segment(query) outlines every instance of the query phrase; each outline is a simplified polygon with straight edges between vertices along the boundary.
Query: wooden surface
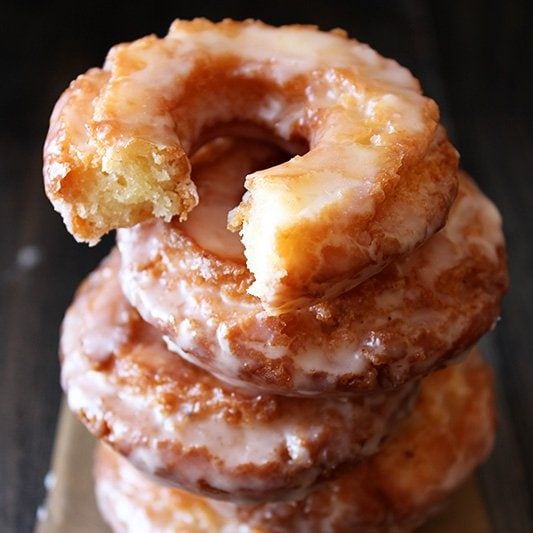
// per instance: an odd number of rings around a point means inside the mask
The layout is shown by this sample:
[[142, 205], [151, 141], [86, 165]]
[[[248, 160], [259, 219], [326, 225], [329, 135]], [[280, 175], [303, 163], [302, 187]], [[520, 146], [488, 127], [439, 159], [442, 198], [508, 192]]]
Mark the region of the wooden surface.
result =
[[50, 110], [59, 93], [75, 75], [101, 62], [109, 45], [151, 32], [163, 33], [174, 16], [257, 17], [273, 23], [302, 22], [318, 23], [324, 28], [339, 26], [407, 66], [421, 79], [424, 89], [440, 103], [444, 121], [463, 157], [463, 166], [472, 173], [502, 211], [508, 241], [512, 287], [504, 302], [502, 321], [483, 345], [497, 371], [501, 426], [494, 455], [478, 474], [494, 532], [514, 533], [532, 531], [533, 455], [533, 357], [529, 352], [533, 343], [533, 246], [533, 124], [531, 68], [533, 64], [530, 2], [451, 1], [423, 2], [352, 1], [348, 2], [264, 2], [260, 4], [226, 1], [176, 2], [142, 2], [39, 3], [34, 6], [12, 2], [1, 10], [2, 80], [0, 84], [0, 246], [0, 532], [13, 533], [31, 532], [36, 510], [44, 495], [43, 480], [48, 468], [60, 398], [57, 356], [58, 330], [63, 311], [80, 279], [91, 270], [110, 247], [111, 239], [94, 249], [75, 244], [42, 194], [40, 153]]

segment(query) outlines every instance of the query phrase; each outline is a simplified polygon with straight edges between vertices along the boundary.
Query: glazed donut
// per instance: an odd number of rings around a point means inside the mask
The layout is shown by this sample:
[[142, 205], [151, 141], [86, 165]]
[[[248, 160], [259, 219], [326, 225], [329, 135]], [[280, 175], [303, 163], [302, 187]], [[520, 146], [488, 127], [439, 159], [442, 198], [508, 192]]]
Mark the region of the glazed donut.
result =
[[467, 360], [439, 371], [424, 379], [413, 412], [377, 454], [337, 480], [330, 482], [298, 502], [282, 502], [248, 506], [210, 500], [158, 485], [149, 480], [107, 447], [101, 445], [97, 451], [95, 471], [97, 501], [104, 517], [115, 533], [131, 533], [135, 531], [205, 533], [210, 532], [274, 533], [327, 532], [334, 533], [411, 531], [439, 509], [447, 498], [488, 454], [492, 446], [495, 427], [491, 372], [477, 355], [472, 354]]
[[411, 251], [442, 226], [456, 192], [457, 153], [439, 131], [437, 104], [422, 95], [417, 79], [395, 62], [381, 57], [369, 47], [347, 37], [343, 31], [321, 32], [311, 26], [272, 27], [255, 21], [214, 23], [199, 19], [174, 22], [166, 38], [151, 36], [112, 48], [102, 69], [92, 69], [73, 82], [55, 106], [44, 152], [44, 174], [47, 194], [76, 239], [94, 243], [110, 229], [130, 226], [154, 216], [167, 220], [176, 215], [183, 220], [198, 202], [196, 187], [190, 178], [189, 156], [209, 138], [230, 134], [271, 136], [294, 154], [309, 151], [284, 163], [247, 176], [245, 198], [230, 215], [230, 228], [240, 232], [253, 282], [247, 288], [274, 315], [347, 291], [383, 268], [390, 261]]
[[[219, 225], [224, 216], [211, 217], [215, 205], [227, 210], [231, 205], [212, 185], [220, 180], [227, 184], [224, 195], [231, 198], [230, 185], [236, 186], [233, 201], [239, 193], [241, 184], [230, 176], [244, 169], [252, 145], [229, 142], [215, 146], [205, 146], [201, 165], [193, 169], [194, 177], [202, 186], [202, 199], [198, 208], [199, 218], [192, 217], [185, 225], [175, 219], [169, 224], [155, 220], [118, 232], [118, 246], [122, 255], [121, 280], [124, 293], [143, 318], [164, 333], [170, 349], [229, 383], [256, 388], [282, 395], [322, 395], [363, 393], [393, 389], [444, 364], [447, 360], [467, 350], [493, 325], [499, 314], [499, 302], [507, 284], [503, 238], [499, 214], [493, 205], [463, 173], [459, 193], [446, 227], [406, 258], [399, 260], [348, 293], [302, 310], [271, 317], [264, 311], [259, 300], [247, 292], [254, 279], [244, 264], [235, 237]], [[196, 241], [196, 235], [216, 235], [219, 242]], [[261, 147], [256, 146], [255, 162], [250, 155], [249, 164], [258, 164]]]
[[106, 441], [144, 471], [188, 490], [214, 497], [256, 501], [295, 497], [322, 480], [338, 475], [342, 470], [375, 452], [396, 421], [406, 413], [417, 386], [410, 384], [393, 393], [353, 399], [314, 399], [259, 395], [222, 384], [214, 377], [169, 351], [156, 330], [144, 322], [121, 294], [117, 276], [119, 255], [115, 252], [81, 287], [65, 319], [61, 338], [62, 382], [70, 407], [96, 436]]

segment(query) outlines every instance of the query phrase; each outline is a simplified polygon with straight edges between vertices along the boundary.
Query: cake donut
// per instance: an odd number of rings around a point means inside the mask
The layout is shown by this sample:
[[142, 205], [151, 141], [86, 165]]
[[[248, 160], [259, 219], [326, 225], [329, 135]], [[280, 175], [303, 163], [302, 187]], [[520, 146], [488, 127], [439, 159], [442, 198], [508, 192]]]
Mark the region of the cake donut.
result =
[[494, 403], [491, 372], [477, 354], [471, 354], [465, 361], [434, 373], [424, 379], [413, 411], [378, 453], [338, 479], [322, 486], [300, 501], [245, 505], [211, 500], [155, 484], [109, 448], [101, 445], [97, 451], [95, 473], [97, 501], [103, 516], [115, 533], [132, 533], [136, 531], [195, 533], [228, 533], [238, 531], [242, 533], [305, 533], [312, 531], [334, 533], [377, 533], [411, 531], [442, 507], [446, 499], [489, 453], [493, 443], [495, 427]]
[[[143, 318], [164, 333], [168, 347], [186, 359], [234, 385], [252, 386], [270, 393], [299, 396], [370, 393], [393, 389], [436, 368], [469, 349], [498, 320], [500, 299], [507, 285], [503, 234], [498, 211], [465, 174], [461, 175], [458, 195], [445, 228], [408, 256], [397, 261], [349, 292], [307, 308], [274, 316], [265, 312], [258, 298], [248, 292], [254, 278], [245, 265], [239, 240], [223, 226], [224, 217], [220, 210], [229, 209], [243, 186], [236, 175], [245, 168], [247, 155], [253, 153], [251, 142], [227, 141], [223, 145], [203, 147], [202, 164], [194, 167], [192, 175], [202, 188], [200, 204], [185, 224], [174, 218], [169, 224], [156, 219], [118, 232], [117, 240], [122, 259], [120, 276], [124, 293]], [[260, 146], [256, 146], [255, 161], [251, 155], [249, 164], [260, 164]], [[222, 195], [215, 184], [221, 182], [225, 184]]]
[[169, 221], [174, 215], [183, 220], [198, 203], [198, 193], [190, 174], [190, 156], [211, 137], [232, 134], [272, 138], [293, 155], [289, 160], [246, 176], [246, 193], [229, 217], [229, 227], [240, 234], [252, 280], [247, 289], [272, 315], [306, 306], [347, 291], [422, 243], [443, 225], [456, 192], [458, 156], [440, 128], [437, 104], [422, 94], [418, 81], [404, 68], [337, 30], [322, 32], [311, 26], [286, 26], [278, 28], [254, 21], [212, 23], [204, 19], [189, 21], [174, 21], [166, 38], [151, 36], [112, 48], [102, 69], [93, 69], [76, 79], [60, 98], [53, 113], [44, 152], [44, 173], [46, 193], [76, 239], [93, 243], [111, 229], [130, 226], [154, 217]]
[[408, 411], [417, 383], [410, 384], [392, 393], [349, 399], [296, 398], [259, 394], [225, 385], [208, 373], [189, 363], [167, 349], [158, 332], [143, 321], [122, 295], [117, 277], [119, 255], [115, 252], [83, 283], [66, 315], [61, 338], [62, 382], [71, 410], [76, 412], [92, 433], [112, 446], [139, 468], [161, 479], [191, 491], [219, 498], [254, 501], [283, 499], [303, 494], [312, 486], [339, 473], [376, 451], [395, 423]]

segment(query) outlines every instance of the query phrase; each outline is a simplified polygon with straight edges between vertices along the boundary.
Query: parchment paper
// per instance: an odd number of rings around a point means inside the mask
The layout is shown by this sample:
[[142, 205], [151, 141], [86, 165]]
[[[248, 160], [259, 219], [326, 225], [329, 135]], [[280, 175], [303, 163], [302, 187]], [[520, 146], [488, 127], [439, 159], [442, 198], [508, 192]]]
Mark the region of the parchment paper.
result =
[[[50, 474], [47, 477], [48, 494], [43, 505], [39, 510], [35, 533], [110, 533], [110, 529], [104, 524], [98, 512], [93, 492], [92, 462], [95, 440], [82, 425], [68, 410], [64, 401], [60, 415]], [[475, 479], [471, 479], [452, 497], [444, 511], [421, 528], [418, 533], [487, 533], [491, 531], [486, 511]]]

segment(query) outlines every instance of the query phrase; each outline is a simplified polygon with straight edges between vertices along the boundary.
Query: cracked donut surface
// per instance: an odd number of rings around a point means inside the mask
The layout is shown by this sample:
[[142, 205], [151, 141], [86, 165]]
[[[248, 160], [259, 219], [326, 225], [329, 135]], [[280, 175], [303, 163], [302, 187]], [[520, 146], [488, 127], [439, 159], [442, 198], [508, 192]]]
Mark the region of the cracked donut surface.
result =
[[[499, 213], [465, 173], [461, 174], [458, 194], [444, 229], [406, 257], [398, 260], [354, 289], [332, 299], [300, 310], [272, 316], [264, 311], [260, 300], [247, 292], [254, 279], [246, 267], [238, 240], [223, 227], [224, 213], [238, 197], [241, 186], [238, 176], [249, 165], [260, 165], [275, 154], [274, 149], [248, 142], [228, 141], [204, 148], [194, 173], [201, 189], [200, 204], [187, 223], [154, 221], [118, 231], [118, 246], [122, 255], [121, 278], [123, 291], [145, 320], [164, 332], [169, 348], [229, 383], [252, 386], [274, 393], [296, 395], [355, 394], [393, 389], [434, 369], [471, 347], [495, 322], [499, 315], [499, 303], [507, 285], [504, 244]], [[199, 243], [197, 235], [211, 236]], [[225, 184], [222, 194], [217, 187], [220, 182]]]
[[145, 531], [186, 531], [190, 533], [213, 532], [272, 533], [322, 531], [345, 533], [356, 531], [363, 533], [410, 531], [440, 509], [451, 492], [456, 489], [488, 454], [494, 441], [495, 415], [491, 371], [477, 353], [472, 353], [464, 361], [434, 373], [422, 381], [421, 389], [413, 410], [378, 453], [338, 479], [327, 483], [300, 501], [246, 505], [210, 500], [158, 485], [147, 478], [109, 449], [102, 446], [98, 449], [95, 474], [97, 499], [104, 517], [117, 533], [137, 531], [142, 525]]
[[96, 489], [101, 512], [116, 532], [152, 531], [272, 533], [320, 531], [335, 533], [410, 531], [435, 512], [490, 451], [495, 433], [492, 376], [473, 346], [495, 324], [508, 283], [502, 222], [496, 207], [458, 167], [458, 155], [440, 122], [438, 109], [409, 71], [338, 30], [323, 32], [312, 26], [293, 25], [276, 28], [255, 20], [212, 22], [176, 20], [165, 37], [150, 36], [112, 47], [102, 68], [93, 68], [73, 81], [54, 107], [44, 151], [45, 192], [75, 238], [95, 245], [105, 233], [117, 229], [117, 247], [81, 285], [64, 319], [61, 340], [61, 380], [70, 407], [102, 443], [96, 461]]
[[[304, 152], [283, 163], [246, 176], [246, 195], [230, 216], [230, 228], [240, 232], [253, 282], [247, 287], [273, 315], [332, 297], [354, 287], [398, 257], [411, 251], [442, 227], [456, 191], [457, 154], [438, 128], [439, 115], [436, 103], [421, 94], [419, 83], [407, 70], [338, 30], [324, 33], [311, 26], [274, 27], [255, 21], [212, 23], [201, 19], [174, 22], [166, 38], [151, 36], [112, 48], [102, 69], [93, 69], [72, 82], [55, 107], [44, 152], [46, 192], [75, 238], [93, 243], [112, 228], [127, 227], [152, 217], [184, 219], [198, 202], [197, 190], [190, 176], [190, 155], [211, 136], [243, 132], [247, 135], [270, 136], [293, 152]], [[435, 143], [441, 147], [437, 167], [433, 155]]]
[[144, 322], [122, 295], [117, 277], [119, 256], [115, 251], [82, 285], [65, 318], [61, 340], [62, 364], [62, 382], [70, 407], [96, 436], [106, 441], [143, 470], [186, 489], [216, 497], [256, 501], [282, 499], [302, 494], [317, 483], [331, 477], [375, 452], [396, 422], [406, 413], [417, 387], [416, 382], [391, 393], [348, 399], [296, 398], [259, 394], [226, 385], [167, 349], [159, 332]]

